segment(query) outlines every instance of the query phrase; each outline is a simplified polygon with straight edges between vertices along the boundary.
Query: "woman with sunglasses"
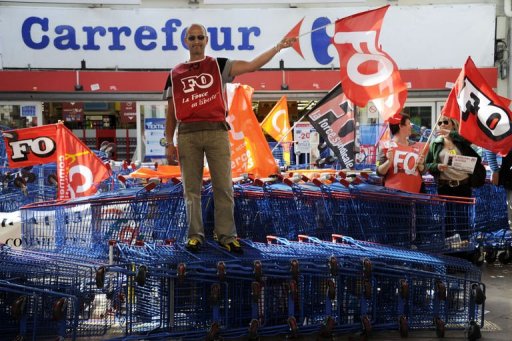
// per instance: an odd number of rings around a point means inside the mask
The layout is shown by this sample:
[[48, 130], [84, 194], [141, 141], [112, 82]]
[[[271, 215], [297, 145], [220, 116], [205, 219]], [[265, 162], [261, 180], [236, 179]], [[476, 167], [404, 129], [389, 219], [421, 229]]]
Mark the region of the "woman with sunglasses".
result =
[[[186, 31], [184, 42], [189, 52], [189, 60], [175, 66], [168, 77], [164, 95], [168, 102], [165, 133], [167, 137], [166, 154], [169, 164], [175, 164], [178, 158], [183, 182], [188, 231], [187, 249], [193, 252], [199, 251], [204, 241], [205, 236], [202, 217], [201, 192], [203, 177], [204, 159], [206, 158], [210, 172], [213, 191], [215, 228], [214, 233], [220, 246], [230, 252], [241, 253], [242, 249], [237, 239], [234, 217], [234, 205], [231, 166], [231, 154], [229, 136], [229, 126], [226, 120], [227, 109], [224, 87], [225, 83], [233, 81], [234, 77], [249, 72], [256, 71], [271, 60], [281, 49], [291, 47], [297, 38], [284, 38], [275, 46], [270, 48], [249, 61], [209, 57], [205, 52], [209, 40], [206, 28], [200, 24], [191, 24]], [[179, 152], [172, 142], [176, 129]]]
[[470, 143], [458, 134], [458, 122], [448, 117], [442, 116], [437, 123], [438, 136], [433, 141], [430, 146], [426, 161], [427, 170], [433, 175], [436, 180], [438, 189], [438, 194], [462, 197], [471, 197], [472, 193], [472, 183], [471, 174], [449, 166], [449, 161], [445, 164], [444, 160], [450, 160], [449, 155], [461, 155], [475, 157], [477, 158], [477, 167], [483, 167], [481, 163], [481, 158], [476, 151], [472, 148]]
[[[431, 143], [426, 159], [426, 168], [435, 178], [437, 185], [437, 194], [458, 197], [472, 197], [472, 185], [485, 182], [485, 169], [481, 162], [481, 158], [468, 141], [463, 138], [458, 132], [458, 122], [446, 116], [442, 116], [438, 121], [437, 125], [438, 135]], [[448, 238], [458, 234], [462, 240], [467, 240], [471, 231], [469, 221], [457, 210], [461, 209], [460, 205], [449, 203], [445, 215], [446, 233], [445, 237]], [[473, 174], [451, 167], [449, 155], [463, 155], [477, 158], [477, 160]], [[483, 181], [479, 179], [482, 175], [483, 170]]]
[[377, 173], [384, 177], [384, 186], [386, 187], [413, 193], [419, 193], [422, 188], [422, 176], [421, 174], [424, 170], [424, 158], [421, 154], [420, 147], [414, 142], [408, 141], [411, 134], [411, 127], [410, 116], [403, 114], [389, 119], [389, 128], [393, 138], [389, 141], [384, 141], [379, 151]]

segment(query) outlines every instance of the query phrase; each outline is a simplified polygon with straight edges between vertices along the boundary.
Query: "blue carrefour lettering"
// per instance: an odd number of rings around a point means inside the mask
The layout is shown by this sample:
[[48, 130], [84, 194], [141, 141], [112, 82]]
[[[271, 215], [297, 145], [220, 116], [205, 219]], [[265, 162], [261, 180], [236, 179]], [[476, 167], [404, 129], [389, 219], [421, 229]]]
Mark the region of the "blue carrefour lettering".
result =
[[49, 39], [46, 35], [42, 35], [41, 40], [38, 42], [34, 41], [32, 37], [32, 28], [36, 25], [40, 26], [40, 30], [44, 32], [48, 32], [48, 18], [29, 17], [23, 22], [22, 29], [22, 35], [23, 41], [27, 47], [34, 49], [43, 49], [47, 47], [49, 43]]
[[[32, 16], [24, 20], [21, 32], [25, 46], [34, 49], [44, 49], [49, 47], [51, 42], [59, 50], [78, 50], [99, 51], [106, 48], [112, 51], [126, 51], [130, 38], [138, 50], [147, 51], [157, 49], [159, 38], [158, 31], [154, 26], [144, 25], [136, 27], [120, 26], [90, 26], [56, 25], [50, 22], [48, 18], [43, 18]], [[260, 36], [262, 30], [258, 27], [208, 27], [210, 48], [215, 51], [229, 50], [250, 51], [256, 47], [251, 42], [251, 38]], [[179, 19], [168, 19], [160, 30], [164, 36], [164, 44], [160, 47], [162, 51], [177, 50], [179, 41], [182, 47], [186, 48], [185, 40], [186, 28]], [[235, 47], [233, 40], [241, 40], [240, 44]]]
[[89, 26], [85, 26], [81, 29], [86, 33], [87, 37], [87, 44], [83, 45], [83, 49], [86, 50], [100, 50], [100, 46], [95, 43], [95, 35], [98, 34], [103, 37], [106, 35], [106, 30], [105, 28], [100, 26], [94, 27]]
[[61, 35], [54, 40], [54, 46], [58, 49], [62, 50], [66, 50], [70, 49], [73, 50], [77, 50], [81, 48], [76, 41], [76, 34], [75, 30], [72, 26], [66, 25], [60, 25], [55, 28], [55, 33]]
[[165, 45], [161, 49], [165, 51], [170, 50], [177, 50], [178, 46], [174, 44], [174, 33], [177, 32], [177, 27], [181, 26], [182, 24], [181, 20], [175, 19], [171, 19], [166, 22], [164, 27], [162, 28], [162, 32], [164, 32], [166, 37], [166, 41]]
[[129, 27], [123, 26], [121, 27], [112, 27], [108, 28], [108, 32], [112, 33], [112, 43], [108, 48], [113, 51], [114, 50], [119, 50], [121, 51], [126, 49], [126, 46], [121, 44], [121, 34], [124, 34], [128, 38], [131, 34], [131, 30]]
[[157, 45], [155, 42], [151, 42], [146, 44], [145, 45], [144, 40], [156, 40], [157, 36], [157, 34], [156, 30], [152, 27], [148, 26], [143, 26], [145, 27], [139, 27], [135, 32], [134, 40], [137, 47], [142, 50], [145, 51], [151, 50], [155, 49]]
[[218, 30], [216, 29], [210, 29], [208, 30], [210, 38], [209, 39], [210, 44], [212, 49], [215, 50], [234, 50], [234, 47], [231, 41], [231, 28], [227, 27], [221, 27], [220, 30], [223, 34], [224, 37], [222, 46], [219, 42], [219, 37]]
[[331, 36], [327, 35], [326, 28], [332, 23], [329, 19], [325, 17], [321, 17], [316, 19], [313, 23], [312, 28], [311, 39], [311, 43], [314, 56], [318, 63], [325, 65], [329, 64], [333, 61], [333, 57], [329, 56], [328, 49], [331, 44]]
[[246, 27], [242, 27], [237, 30], [241, 33], [242, 33], [242, 44], [238, 46], [239, 51], [240, 50], [254, 50], [255, 46], [249, 43], [250, 37], [251, 33], [252, 34], [256, 37], [260, 36], [261, 32], [260, 28], [258, 27], [252, 27], [248, 28]]

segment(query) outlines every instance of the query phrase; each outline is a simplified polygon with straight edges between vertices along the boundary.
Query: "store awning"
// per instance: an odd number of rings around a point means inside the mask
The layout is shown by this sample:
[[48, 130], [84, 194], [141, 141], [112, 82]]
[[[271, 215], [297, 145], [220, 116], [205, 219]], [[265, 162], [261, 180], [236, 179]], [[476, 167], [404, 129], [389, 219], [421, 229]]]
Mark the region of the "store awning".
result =
[[[109, 100], [131, 101], [144, 100], [162, 100], [162, 92], [168, 73], [167, 71], [110, 71], [88, 70], [0, 70], [0, 100], [82, 100], [86, 101]], [[267, 99], [278, 98], [286, 93], [290, 99], [307, 97], [314, 98], [320, 98], [340, 81], [339, 70], [262, 70], [236, 77], [235, 82], [250, 85], [255, 89], [255, 99]], [[400, 70], [402, 79], [409, 84], [409, 90], [414, 90], [447, 91], [460, 74], [460, 69], [423, 69], [421, 70]], [[496, 68], [481, 68], [480, 71], [491, 87], [496, 88], [498, 74]], [[283, 91], [283, 87], [289, 90]]]

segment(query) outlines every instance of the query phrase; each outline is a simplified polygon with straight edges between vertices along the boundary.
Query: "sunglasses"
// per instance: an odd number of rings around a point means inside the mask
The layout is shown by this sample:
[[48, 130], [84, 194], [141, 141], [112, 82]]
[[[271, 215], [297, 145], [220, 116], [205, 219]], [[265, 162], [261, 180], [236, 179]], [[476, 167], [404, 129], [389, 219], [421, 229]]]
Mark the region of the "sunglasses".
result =
[[448, 120], [442, 120], [444, 121], [439, 121], [438, 124], [438, 126], [440, 126], [444, 124], [445, 125], [447, 125], [451, 122]]
[[205, 38], [205, 36], [203, 35], [193, 36], [195, 35], [191, 35], [186, 38], [190, 41], [195, 41], [196, 39], [196, 37], [199, 41], [203, 41]]

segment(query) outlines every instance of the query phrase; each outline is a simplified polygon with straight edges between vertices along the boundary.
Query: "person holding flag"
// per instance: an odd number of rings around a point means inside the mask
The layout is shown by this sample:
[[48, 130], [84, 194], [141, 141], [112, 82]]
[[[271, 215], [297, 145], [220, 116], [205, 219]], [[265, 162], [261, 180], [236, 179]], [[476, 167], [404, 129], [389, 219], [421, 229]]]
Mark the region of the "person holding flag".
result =
[[382, 142], [379, 150], [377, 168], [377, 174], [384, 177], [384, 186], [386, 187], [413, 193], [419, 193], [422, 188], [422, 174], [425, 170], [424, 161], [424, 157], [421, 153], [420, 148], [415, 142], [408, 141], [411, 134], [411, 124], [410, 117], [404, 113], [400, 115], [395, 115], [388, 120], [389, 128], [392, 136], [391, 140]]
[[[257, 70], [270, 61], [281, 49], [291, 47], [297, 38], [284, 38], [275, 46], [262, 53], [251, 61], [231, 60], [224, 58], [214, 58], [206, 55], [205, 50], [209, 40], [206, 29], [203, 25], [195, 23], [188, 27], [183, 41], [189, 50], [189, 60], [176, 66], [170, 71], [165, 90], [165, 96], [168, 100], [168, 108], [165, 133], [167, 138], [166, 153], [168, 163], [175, 164], [178, 156], [183, 184], [188, 228], [187, 249], [194, 252], [199, 251], [205, 237], [202, 217], [201, 200], [201, 191], [203, 178], [204, 158], [207, 160], [213, 188], [215, 228], [214, 232], [219, 244], [230, 252], [241, 253], [242, 249], [237, 239], [234, 217], [234, 204], [232, 182], [230, 142], [228, 133], [229, 125], [226, 121], [227, 106], [226, 105], [224, 84], [233, 80], [235, 76]], [[177, 132], [177, 141], [179, 152], [173, 143], [175, 128]]]
[[[464, 171], [452, 167], [444, 160], [449, 160], [449, 155], [460, 155], [473, 157], [477, 158], [475, 170], [483, 168], [479, 154], [471, 147], [471, 144], [458, 133], [458, 122], [452, 118], [445, 116], [441, 116], [437, 122], [438, 128], [438, 135], [430, 145], [429, 151], [426, 158], [426, 166], [428, 171], [433, 175], [436, 180], [438, 189], [438, 194], [443, 195], [462, 197], [471, 197], [473, 182], [481, 182], [480, 179], [472, 179], [472, 175]], [[475, 177], [482, 172], [474, 171]]]

